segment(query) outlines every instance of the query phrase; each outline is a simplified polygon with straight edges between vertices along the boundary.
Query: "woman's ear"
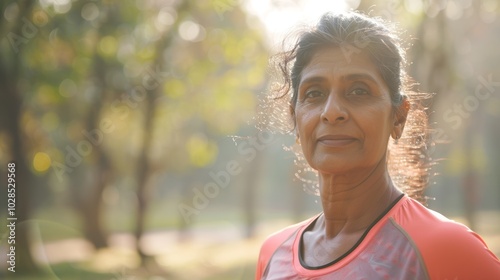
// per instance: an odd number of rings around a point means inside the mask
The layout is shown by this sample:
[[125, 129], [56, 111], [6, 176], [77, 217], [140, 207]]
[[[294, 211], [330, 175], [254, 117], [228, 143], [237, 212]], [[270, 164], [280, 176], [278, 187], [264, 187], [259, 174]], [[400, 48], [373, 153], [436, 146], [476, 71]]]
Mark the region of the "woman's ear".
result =
[[407, 117], [410, 107], [410, 103], [406, 97], [403, 97], [403, 101], [397, 108], [394, 117], [394, 126], [391, 135], [394, 139], [399, 139], [403, 133], [403, 132]]

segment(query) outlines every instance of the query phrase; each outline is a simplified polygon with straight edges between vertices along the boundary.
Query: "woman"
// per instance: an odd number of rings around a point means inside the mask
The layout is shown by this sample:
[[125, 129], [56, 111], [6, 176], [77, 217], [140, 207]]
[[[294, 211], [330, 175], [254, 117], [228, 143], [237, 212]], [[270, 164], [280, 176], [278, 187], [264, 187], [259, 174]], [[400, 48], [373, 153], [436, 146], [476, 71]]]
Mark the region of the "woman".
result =
[[463, 225], [454, 222], [423, 206], [415, 198], [420, 199], [427, 180], [428, 162], [425, 157], [425, 124], [427, 120], [417, 100], [424, 95], [409, 92], [407, 79], [404, 72], [404, 53], [395, 34], [380, 22], [357, 13], [338, 14], [325, 14], [316, 27], [301, 34], [292, 50], [281, 54], [280, 68], [285, 78], [284, 86], [280, 88], [282, 98], [290, 98], [290, 110], [298, 143], [309, 166], [317, 171], [323, 212], [308, 220], [285, 229], [269, 237], [262, 246], [259, 258], [256, 279], [500, 279], [500, 263], [480, 237]]

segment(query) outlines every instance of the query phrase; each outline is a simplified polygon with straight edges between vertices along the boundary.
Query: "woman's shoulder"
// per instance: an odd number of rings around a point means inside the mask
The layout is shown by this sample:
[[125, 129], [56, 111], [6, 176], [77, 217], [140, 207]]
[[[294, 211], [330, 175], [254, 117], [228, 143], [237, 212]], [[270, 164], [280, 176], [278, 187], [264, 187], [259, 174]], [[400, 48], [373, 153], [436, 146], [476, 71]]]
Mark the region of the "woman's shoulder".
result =
[[404, 197], [404, 199], [394, 216], [395, 220], [404, 228], [410, 230], [417, 230], [419, 234], [422, 234], [423, 228], [431, 236], [436, 237], [447, 236], [451, 233], [462, 233], [471, 232], [471, 230], [465, 225], [450, 219], [440, 213], [429, 208], [423, 205], [419, 202], [409, 197]]
[[265, 240], [261, 247], [259, 257], [257, 269], [257, 275], [261, 275], [275, 251], [281, 246], [280, 245], [290, 238], [297, 236], [296, 234], [306, 227], [317, 218], [320, 214], [301, 222], [292, 225], [284, 228], [268, 236]]
[[445, 275], [451, 279], [455, 276], [474, 275], [472, 274], [482, 272], [494, 273], [495, 276], [500, 276], [500, 262], [496, 256], [489, 250], [486, 244], [481, 237], [466, 226], [447, 218], [441, 214], [426, 207], [411, 198], [407, 197], [393, 217], [394, 221], [411, 241], [419, 252], [421, 258], [425, 263], [430, 274], [431, 278]]
[[403, 202], [393, 216], [395, 222], [403, 230], [413, 239], [422, 240], [432, 244], [444, 244], [457, 241], [464, 242], [468, 240], [476, 241], [478, 239], [483, 243], [482, 239], [475, 233], [463, 224], [450, 219], [446, 217], [438, 212], [428, 208], [412, 198], [405, 197]]

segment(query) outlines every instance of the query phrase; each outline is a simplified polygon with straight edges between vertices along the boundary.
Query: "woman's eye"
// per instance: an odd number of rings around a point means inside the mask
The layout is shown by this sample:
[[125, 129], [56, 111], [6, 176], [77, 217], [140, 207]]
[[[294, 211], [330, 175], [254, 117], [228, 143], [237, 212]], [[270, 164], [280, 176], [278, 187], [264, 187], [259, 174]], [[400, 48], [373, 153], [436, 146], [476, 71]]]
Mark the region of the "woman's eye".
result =
[[362, 88], [357, 88], [352, 90], [348, 93], [351, 95], [364, 95], [368, 94], [368, 91]]
[[307, 91], [305, 95], [306, 98], [314, 98], [322, 96], [322, 92], [317, 90], [310, 90], [312, 91]]

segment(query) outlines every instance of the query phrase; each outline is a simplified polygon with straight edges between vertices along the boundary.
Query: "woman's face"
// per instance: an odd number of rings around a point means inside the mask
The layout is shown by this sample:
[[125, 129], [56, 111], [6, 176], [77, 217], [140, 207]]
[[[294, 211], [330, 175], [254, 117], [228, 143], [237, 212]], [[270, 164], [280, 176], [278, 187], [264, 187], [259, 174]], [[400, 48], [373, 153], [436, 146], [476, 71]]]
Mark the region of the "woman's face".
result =
[[345, 55], [341, 48], [325, 48], [317, 51], [307, 66], [303, 69], [299, 85], [297, 102], [295, 108], [296, 127], [304, 155], [311, 167], [323, 173], [339, 174], [372, 167], [385, 160], [388, 138], [399, 122], [392, 108], [390, 94], [385, 82], [368, 56], [362, 53]]

